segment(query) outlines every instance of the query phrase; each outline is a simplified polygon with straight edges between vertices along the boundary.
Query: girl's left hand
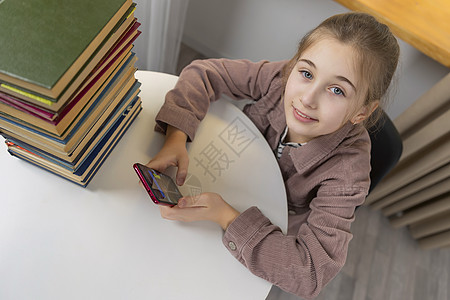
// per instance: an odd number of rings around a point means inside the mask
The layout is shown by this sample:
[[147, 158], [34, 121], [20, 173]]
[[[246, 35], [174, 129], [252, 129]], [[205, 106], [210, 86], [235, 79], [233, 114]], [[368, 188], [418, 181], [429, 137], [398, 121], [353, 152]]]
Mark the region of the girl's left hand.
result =
[[184, 197], [179, 200], [177, 205], [173, 207], [161, 206], [160, 207], [161, 216], [166, 219], [182, 221], [187, 222], [205, 220], [213, 221], [221, 226], [225, 230], [227, 229], [228, 225], [238, 217], [240, 213], [231, 206], [219, 195], [215, 193], [203, 193], [199, 195], [191, 197]]

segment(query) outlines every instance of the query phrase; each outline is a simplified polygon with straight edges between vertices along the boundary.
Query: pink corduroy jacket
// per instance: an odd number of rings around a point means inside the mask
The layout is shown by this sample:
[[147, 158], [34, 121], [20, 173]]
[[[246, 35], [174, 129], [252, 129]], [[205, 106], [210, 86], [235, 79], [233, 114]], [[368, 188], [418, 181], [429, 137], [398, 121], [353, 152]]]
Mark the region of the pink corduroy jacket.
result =
[[[354, 217], [355, 208], [364, 202], [370, 183], [370, 140], [367, 132], [362, 126], [348, 123], [334, 133], [315, 138], [300, 148], [285, 147], [278, 162], [285, 184], [288, 202], [288, 232], [287, 236], [255, 207], [248, 208], [228, 227], [223, 236], [223, 243], [234, 257], [247, 267], [250, 271], [290, 293], [309, 299], [316, 297], [324, 286], [338, 273], [345, 263], [349, 244], [352, 237], [350, 230]], [[190, 140], [194, 139], [197, 127], [207, 112], [210, 102], [216, 100], [223, 94], [236, 99], [251, 99], [256, 101], [244, 108], [245, 114], [250, 118], [265, 137], [271, 148], [275, 151], [286, 124], [283, 102], [284, 85], [281, 72], [287, 61], [273, 62], [262, 61], [256, 63], [245, 60], [212, 59], [194, 62], [183, 70], [174, 89], [167, 93], [165, 102], [157, 116], [156, 130], [164, 132], [167, 123], [186, 132]]]

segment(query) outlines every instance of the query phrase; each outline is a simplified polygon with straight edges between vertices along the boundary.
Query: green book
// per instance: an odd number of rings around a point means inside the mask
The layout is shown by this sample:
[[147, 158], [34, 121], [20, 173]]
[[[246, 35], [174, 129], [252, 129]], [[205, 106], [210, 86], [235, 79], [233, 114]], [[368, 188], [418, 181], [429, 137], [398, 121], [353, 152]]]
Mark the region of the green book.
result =
[[109, 33], [132, 5], [132, 0], [22, 0], [0, 0], [0, 85], [15, 87], [56, 99], [77, 74]]

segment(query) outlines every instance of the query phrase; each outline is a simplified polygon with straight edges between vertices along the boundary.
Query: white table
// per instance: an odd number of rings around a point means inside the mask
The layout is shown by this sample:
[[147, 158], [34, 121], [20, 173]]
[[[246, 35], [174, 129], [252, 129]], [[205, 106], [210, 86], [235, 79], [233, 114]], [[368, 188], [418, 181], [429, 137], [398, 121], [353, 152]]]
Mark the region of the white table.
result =
[[[9, 155], [3, 142], [0, 147], [1, 188], [0, 203], [0, 299], [225, 299], [264, 299], [271, 287], [269, 283], [253, 275], [233, 257], [222, 244], [222, 231], [217, 224], [206, 222], [184, 223], [165, 220], [160, 217], [159, 210], [140, 185], [132, 167], [133, 162], [146, 163], [162, 146], [163, 136], [153, 131], [155, 115], [162, 103], [166, 92], [175, 85], [177, 77], [154, 72], [138, 71], [135, 75], [142, 83], [143, 110], [113, 151], [87, 188], [85, 189]], [[241, 211], [253, 205], [258, 206], [271, 220], [285, 231], [287, 227], [287, 212], [285, 192], [280, 172], [274, 157], [262, 136], [241, 111], [227, 101], [220, 101], [213, 104], [206, 118], [199, 129], [196, 140], [189, 146], [191, 187], [220, 193], [228, 202]], [[181, 191], [189, 193], [185, 186]]]

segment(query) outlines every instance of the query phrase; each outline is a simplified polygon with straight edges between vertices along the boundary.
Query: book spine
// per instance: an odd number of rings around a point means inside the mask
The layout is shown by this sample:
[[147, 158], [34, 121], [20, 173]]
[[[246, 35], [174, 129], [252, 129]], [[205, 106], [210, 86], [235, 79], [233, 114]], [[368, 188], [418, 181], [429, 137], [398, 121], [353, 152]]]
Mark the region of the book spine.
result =
[[44, 98], [38, 96], [34, 94], [30, 93], [24, 91], [9, 85], [2, 83], [0, 86], [4, 88], [14, 92], [21, 95], [32, 99], [50, 106], [54, 103], [53, 102]]

